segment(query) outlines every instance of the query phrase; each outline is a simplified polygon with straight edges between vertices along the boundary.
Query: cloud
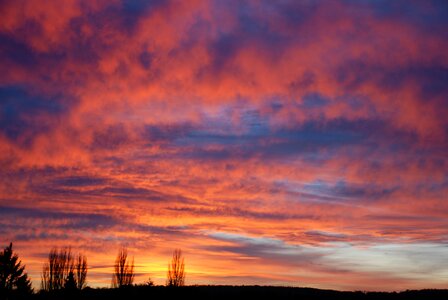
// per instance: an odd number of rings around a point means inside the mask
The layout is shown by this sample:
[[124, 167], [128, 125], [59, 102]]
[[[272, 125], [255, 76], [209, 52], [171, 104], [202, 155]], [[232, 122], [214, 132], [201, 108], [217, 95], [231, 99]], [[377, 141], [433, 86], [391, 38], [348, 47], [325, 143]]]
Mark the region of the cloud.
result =
[[[244, 278], [250, 282], [295, 284], [301, 275], [305, 284], [338, 288], [372, 288], [374, 266], [362, 267], [359, 262], [371, 257], [379, 261], [375, 276], [384, 279], [383, 287], [438, 287], [440, 282], [417, 276], [407, 265], [405, 245], [411, 245], [427, 254], [438, 253], [446, 241], [446, 223], [448, 180], [446, 150], [448, 145], [447, 96], [447, 5], [442, 1], [409, 2], [401, 1], [210, 1], [67, 1], [62, 8], [49, 1], [1, 1], [0, 31], [0, 103], [0, 211], [2, 236], [19, 239], [19, 248], [37, 271], [49, 244], [60, 245], [70, 243], [89, 252], [99, 265], [110, 265], [119, 244], [127, 244], [143, 259], [151, 247], [155, 258], [164, 262], [157, 270], [160, 282], [165, 277], [165, 260], [175, 246], [190, 254], [193, 269], [192, 283], [202, 279], [200, 269], [215, 279]], [[413, 275], [406, 278], [389, 273], [384, 264], [390, 261], [380, 245], [390, 248], [400, 265], [396, 268]], [[238, 263], [225, 263], [227, 256], [257, 261], [237, 275]], [[299, 270], [304, 260], [313, 276], [290, 269], [290, 259]], [[347, 286], [333, 277], [344, 273], [355, 285]], [[343, 268], [336, 268], [328, 258], [336, 256]], [[97, 276], [94, 283], [101, 286], [110, 282]]]
[[[112, 216], [102, 214], [84, 213], [72, 213], [57, 211], [53, 211], [38, 209], [25, 208], [2, 206], [0, 214], [3, 220], [7, 220], [12, 221], [17, 218], [31, 220], [41, 220], [59, 223], [61, 228], [66, 228], [87, 229], [92, 230], [101, 227], [107, 227], [115, 225], [118, 223]], [[43, 231], [40, 236], [45, 235]]]
[[254, 238], [248, 237], [243, 235], [217, 232], [218, 233], [210, 233], [210, 236], [216, 239], [233, 242], [233, 245], [215, 246], [209, 246], [216, 251], [225, 251], [237, 253], [244, 256], [249, 257], [263, 258], [263, 261], [268, 262], [284, 263], [295, 266], [299, 265], [313, 264], [321, 254], [317, 251], [308, 251], [308, 249], [295, 245], [289, 245], [280, 240], [260, 237]]

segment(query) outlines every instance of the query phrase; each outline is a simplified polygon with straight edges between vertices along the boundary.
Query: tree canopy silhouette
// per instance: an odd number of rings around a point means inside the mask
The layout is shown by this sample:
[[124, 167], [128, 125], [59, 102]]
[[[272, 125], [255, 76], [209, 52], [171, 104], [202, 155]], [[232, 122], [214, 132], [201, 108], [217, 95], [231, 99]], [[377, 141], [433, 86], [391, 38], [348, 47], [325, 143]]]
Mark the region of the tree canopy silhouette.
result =
[[28, 277], [27, 273], [24, 272], [25, 266], [21, 264], [17, 254], [13, 251], [11, 242], [0, 254], [0, 293], [5, 295], [11, 293], [12, 291], [16, 291], [19, 293], [27, 294], [32, 292], [31, 283]]
[[166, 285], [169, 286], [175, 287], [182, 286], [185, 284], [185, 274], [184, 267], [185, 269], [184, 259], [182, 255], [181, 249], [175, 249], [173, 253], [173, 257], [172, 258], [171, 263], [168, 264], [168, 269], [167, 280]]
[[131, 286], [133, 283], [135, 274], [134, 273], [134, 258], [130, 263], [127, 258], [128, 254], [126, 248], [122, 247], [119, 251], [114, 265], [114, 273], [112, 279], [112, 287], [119, 288], [127, 286]]

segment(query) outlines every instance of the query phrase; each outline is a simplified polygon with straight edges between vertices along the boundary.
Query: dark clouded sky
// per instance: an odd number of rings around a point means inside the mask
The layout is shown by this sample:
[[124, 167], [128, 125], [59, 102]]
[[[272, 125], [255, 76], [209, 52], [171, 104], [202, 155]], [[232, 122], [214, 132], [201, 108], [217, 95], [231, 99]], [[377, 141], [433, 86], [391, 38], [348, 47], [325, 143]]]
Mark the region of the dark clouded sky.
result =
[[448, 3], [444, 1], [110, 1], [29, 1], [0, 1], [0, 228], [2, 247], [12, 240], [38, 289], [42, 263], [52, 246], [67, 246], [87, 254], [91, 268], [88, 279], [91, 286], [109, 286], [114, 255], [123, 244], [135, 258], [138, 283], [150, 276], [158, 283], [164, 283], [167, 262], [174, 248], [183, 248], [187, 264], [187, 284], [274, 284], [364, 290], [447, 287], [448, 277]]

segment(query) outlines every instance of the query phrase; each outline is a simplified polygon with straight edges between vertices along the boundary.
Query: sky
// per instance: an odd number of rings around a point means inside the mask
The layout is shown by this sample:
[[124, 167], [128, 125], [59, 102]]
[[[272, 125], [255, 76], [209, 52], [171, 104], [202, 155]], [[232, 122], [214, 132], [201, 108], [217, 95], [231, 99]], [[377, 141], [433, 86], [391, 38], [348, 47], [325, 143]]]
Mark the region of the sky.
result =
[[157, 285], [165, 283], [168, 262], [175, 248], [181, 248], [186, 261], [186, 284], [246, 284], [298, 286], [344, 290], [395, 290], [448, 287], [448, 3], [444, 1], [367, 0], [241, 1], [169, 1], [91, 0], [38, 1], [0, 0], [0, 247], [6, 247], [11, 240], [33, 282], [33, 288], [39, 289], [41, 269], [52, 247], [71, 247], [72, 252], [86, 254], [89, 263], [88, 284], [95, 287], [111, 286], [112, 266], [119, 248], [124, 246], [135, 260], [136, 284], [151, 278]]

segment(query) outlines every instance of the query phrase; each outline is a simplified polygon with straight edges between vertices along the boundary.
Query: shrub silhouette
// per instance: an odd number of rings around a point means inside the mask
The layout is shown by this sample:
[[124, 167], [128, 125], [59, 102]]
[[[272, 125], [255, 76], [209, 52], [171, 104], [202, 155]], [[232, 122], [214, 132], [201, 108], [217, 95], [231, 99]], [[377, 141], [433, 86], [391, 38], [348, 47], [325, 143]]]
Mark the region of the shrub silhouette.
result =
[[184, 259], [182, 255], [181, 249], [175, 249], [173, 253], [173, 257], [172, 258], [171, 263], [168, 264], [168, 269], [167, 280], [166, 285], [169, 286], [173, 287], [184, 286], [185, 282]]
[[77, 285], [75, 277], [75, 274], [73, 272], [69, 272], [68, 276], [65, 283], [64, 288], [68, 291], [72, 292], [77, 290]]
[[87, 260], [84, 255], [78, 254], [75, 263], [75, 258], [72, 254], [70, 248], [65, 248], [58, 250], [57, 248], [53, 248], [50, 252], [48, 257], [48, 261], [44, 263], [41, 280], [41, 285], [42, 289], [48, 291], [64, 289], [64, 288], [73, 290], [84, 288], [86, 284], [87, 268]]
[[0, 295], [5, 295], [10, 294], [13, 290], [17, 293], [22, 294], [27, 294], [32, 293], [31, 283], [28, 277], [27, 273], [24, 272], [26, 266], [22, 266], [17, 254], [13, 251], [11, 242], [0, 254]]
[[127, 258], [128, 253], [126, 248], [122, 247], [119, 251], [114, 265], [114, 273], [112, 279], [112, 288], [119, 288], [127, 286], [131, 286], [133, 283], [135, 274], [134, 273], [134, 259], [132, 259], [132, 262], [129, 262]]
[[154, 286], [154, 281], [150, 278], [152, 277], [148, 277], [148, 279], [149, 280], [145, 281], [144, 285], [147, 286]]

